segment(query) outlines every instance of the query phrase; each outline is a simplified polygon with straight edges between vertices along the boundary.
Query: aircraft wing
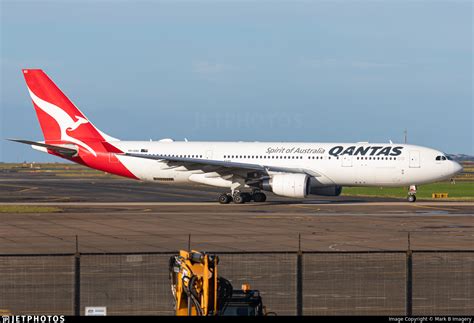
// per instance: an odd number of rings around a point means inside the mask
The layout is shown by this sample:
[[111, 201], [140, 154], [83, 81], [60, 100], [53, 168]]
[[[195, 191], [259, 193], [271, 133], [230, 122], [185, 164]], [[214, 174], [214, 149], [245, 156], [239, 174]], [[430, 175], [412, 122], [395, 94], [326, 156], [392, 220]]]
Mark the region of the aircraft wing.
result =
[[194, 169], [209, 166], [213, 166], [217, 168], [224, 168], [248, 171], [256, 171], [265, 173], [272, 172], [299, 173], [315, 177], [321, 176], [322, 175], [312, 170], [301, 168], [284, 167], [276, 166], [271, 166], [259, 164], [244, 163], [224, 161], [208, 159], [203, 159], [179, 157], [174, 157], [159, 155], [150, 155], [140, 154], [126, 153], [122, 155], [140, 158], [151, 159], [153, 160], [171, 162], [178, 166], [190, 167]]
[[7, 140], [21, 143], [26, 144], [33, 146], [33, 148], [38, 147], [47, 148], [45, 149], [51, 150], [61, 155], [68, 157], [73, 157], [77, 155], [78, 151], [78, 149], [76, 145], [70, 144], [66, 144], [56, 145], [46, 144], [43, 142], [38, 142], [26, 140], [14, 139], [7, 139]]

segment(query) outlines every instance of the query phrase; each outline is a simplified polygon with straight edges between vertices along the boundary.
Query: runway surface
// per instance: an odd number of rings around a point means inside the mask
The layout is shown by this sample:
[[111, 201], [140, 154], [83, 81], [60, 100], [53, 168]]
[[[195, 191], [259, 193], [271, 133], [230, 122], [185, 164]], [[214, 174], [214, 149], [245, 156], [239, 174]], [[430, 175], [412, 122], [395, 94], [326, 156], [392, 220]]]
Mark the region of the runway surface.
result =
[[1, 174], [0, 179], [0, 205], [55, 206], [57, 213], [0, 213], [0, 254], [74, 252], [78, 235], [80, 252], [125, 252], [172, 251], [187, 247], [191, 236], [191, 246], [196, 249], [219, 251], [295, 251], [298, 247], [300, 234], [302, 250], [342, 251], [357, 250], [405, 250], [408, 244], [408, 232], [411, 236], [411, 247], [415, 249], [474, 250], [474, 202], [418, 202], [413, 204], [389, 199], [342, 197], [297, 200], [281, 198], [271, 195], [266, 203], [256, 203], [220, 205], [215, 200], [221, 190], [204, 187], [191, 187], [147, 183], [111, 178], [73, 179], [41, 174]]
[[[163, 183], [154, 183], [123, 179], [116, 177], [80, 178], [80, 174], [75, 177], [61, 177], [46, 173], [0, 173], [0, 202], [125, 202], [215, 202], [220, 194], [227, 190], [199, 185], [192, 186]], [[323, 197], [318, 197], [307, 201], [368, 201], [374, 199], [364, 199], [348, 197], [327, 198]], [[301, 203], [302, 199], [290, 199], [276, 196], [268, 192], [269, 200], [273, 202]], [[389, 198], [383, 201], [390, 201]]]
[[[17, 314], [74, 314], [75, 251], [80, 251], [80, 287], [81, 313], [87, 305], [107, 306], [107, 314], [136, 315], [171, 315], [173, 306], [169, 286], [168, 263], [170, 255], [180, 249], [193, 249], [218, 253], [220, 258], [219, 273], [238, 287], [244, 282], [261, 291], [266, 308], [281, 315], [296, 315], [297, 251], [299, 247], [304, 251], [302, 265], [304, 314], [325, 315], [402, 315], [406, 314], [407, 250], [409, 245], [413, 251], [413, 314], [418, 315], [471, 314], [472, 310], [474, 230], [474, 202], [425, 202], [409, 203], [402, 200], [349, 197], [289, 199], [268, 195], [268, 202], [221, 205], [216, 202], [220, 190], [206, 187], [191, 187], [146, 183], [108, 177], [88, 178], [60, 177], [53, 173], [0, 173], [0, 286], [4, 286], [0, 304]], [[415, 252], [422, 250], [438, 250], [434, 252]], [[341, 253], [337, 251], [354, 251], [358, 253]]]

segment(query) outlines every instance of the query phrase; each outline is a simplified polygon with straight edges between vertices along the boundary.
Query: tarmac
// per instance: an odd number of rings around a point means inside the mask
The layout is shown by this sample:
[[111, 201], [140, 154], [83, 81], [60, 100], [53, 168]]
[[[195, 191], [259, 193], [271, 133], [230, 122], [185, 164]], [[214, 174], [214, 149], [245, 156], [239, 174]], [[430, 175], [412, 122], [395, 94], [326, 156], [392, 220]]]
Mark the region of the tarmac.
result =
[[[468, 315], [472, 313], [474, 229], [474, 202], [423, 202], [409, 203], [403, 200], [353, 197], [313, 197], [303, 200], [281, 198], [268, 193], [268, 202], [221, 205], [216, 201], [221, 190], [200, 186], [164, 185], [107, 177], [88, 178], [60, 177], [53, 173], [0, 173], [0, 287], [0, 305], [16, 314], [74, 314], [77, 299], [83, 314], [86, 306], [107, 306], [108, 315], [173, 315], [173, 307], [169, 285], [168, 260], [178, 249], [192, 249], [217, 253], [220, 259], [219, 273], [238, 288], [243, 283], [249, 283], [261, 292], [267, 310], [282, 315], [297, 315], [297, 277], [301, 277], [303, 315], [407, 315], [407, 282], [411, 280], [413, 315]], [[410, 262], [411, 277], [407, 269]]]
[[220, 205], [216, 200], [221, 190], [202, 186], [190, 186], [148, 183], [116, 178], [71, 178], [39, 173], [0, 173], [0, 205], [51, 206], [57, 208], [56, 212], [14, 213], [0, 213], [0, 254], [75, 253], [77, 246], [80, 252], [142, 252], [173, 251], [190, 247], [194, 249], [213, 251], [294, 251], [300, 249], [308, 251], [348, 251], [403, 250], [409, 247], [415, 250], [474, 250], [474, 202], [424, 202], [408, 203], [403, 200], [353, 197], [313, 197], [303, 200], [281, 198], [268, 193], [268, 201], [264, 203], [255, 203]]

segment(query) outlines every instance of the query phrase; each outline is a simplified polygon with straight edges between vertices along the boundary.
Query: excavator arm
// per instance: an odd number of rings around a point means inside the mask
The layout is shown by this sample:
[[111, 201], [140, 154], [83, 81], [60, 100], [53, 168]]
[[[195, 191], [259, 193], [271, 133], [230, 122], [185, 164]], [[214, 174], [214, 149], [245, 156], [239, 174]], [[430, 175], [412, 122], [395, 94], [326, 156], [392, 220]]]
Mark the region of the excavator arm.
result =
[[219, 259], [216, 255], [212, 255], [194, 250], [189, 252], [181, 250], [179, 255], [171, 257], [169, 267], [172, 293], [175, 301], [175, 315], [182, 316], [253, 315], [263, 315], [263, 310], [262, 301], [258, 291], [251, 291], [247, 284], [243, 290], [235, 291], [229, 281], [222, 277], [218, 277], [218, 265]]

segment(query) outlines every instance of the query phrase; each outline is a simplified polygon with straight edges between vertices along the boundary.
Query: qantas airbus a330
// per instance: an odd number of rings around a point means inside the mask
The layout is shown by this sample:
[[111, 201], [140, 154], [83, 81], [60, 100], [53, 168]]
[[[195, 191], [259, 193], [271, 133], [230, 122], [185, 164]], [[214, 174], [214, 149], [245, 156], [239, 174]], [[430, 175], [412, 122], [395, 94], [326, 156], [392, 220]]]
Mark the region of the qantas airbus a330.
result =
[[304, 198], [311, 194], [329, 196], [339, 196], [343, 186], [378, 186], [393, 187], [410, 186], [408, 201], [415, 202], [416, 185], [448, 179], [462, 170], [461, 166], [439, 151], [425, 147], [403, 144], [379, 144], [363, 142], [352, 143], [260, 142], [177, 142], [170, 139], [155, 141], [122, 141], [109, 136], [97, 129], [75, 105], [62, 92], [41, 69], [24, 69], [23, 73], [44, 137], [44, 141], [11, 140], [32, 145], [36, 149], [96, 169], [128, 178], [156, 182], [202, 184], [225, 188], [226, 192], [219, 196], [219, 202], [225, 204], [229, 203], [262, 202], [266, 200], [265, 190], [280, 196], [296, 198]]

